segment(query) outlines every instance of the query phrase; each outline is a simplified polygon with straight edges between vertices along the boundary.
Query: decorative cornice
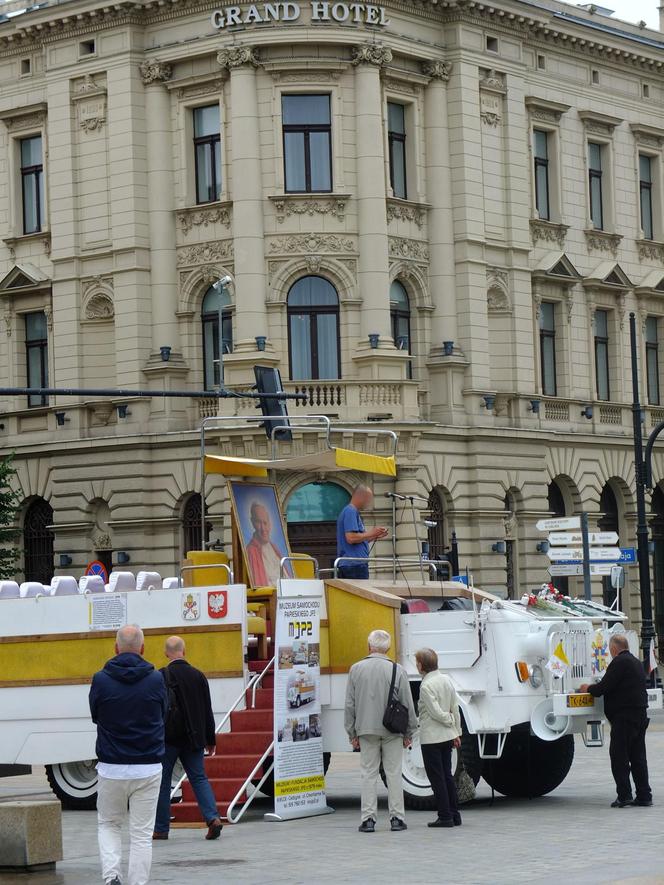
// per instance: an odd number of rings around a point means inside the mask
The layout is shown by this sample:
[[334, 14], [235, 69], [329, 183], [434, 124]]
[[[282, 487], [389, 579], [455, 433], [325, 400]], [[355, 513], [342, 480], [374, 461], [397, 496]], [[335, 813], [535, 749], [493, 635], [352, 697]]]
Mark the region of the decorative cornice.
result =
[[481, 89], [488, 92], [494, 92], [502, 94], [506, 93], [505, 79], [504, 74], [500, 73], [493, 69], [486, 70], [485, 75], [480, 78], [479, 85]]
[[535, 96], [525, 96], [525, 104], [529, 112], [531, 119], [538, 120], [545, 122], [558, 123], [563, 113], [569, 110], [570, 106], [565, 104], [540, 98]]
[[429, 262], [429, 252], [426, 244], [416, 240], [406, 238], [389, 236], [388, 239], [388, 248], [389, 256], [423, 263]]
[[587, 245], [590, 250], [609, 253], [615, 258], [617, 255], [619, 245], [623, 238], [621, 235], [600, 230], [590, 229], [586, 229], [584, 233]]
[[256, 48], [248, 46], [235, 46], [237, 47], [224, 48], [217, 53], [217, 61], [220, 66], [225, 69], [232, 70], [247, 65], [254, 67], [258, 67], [260, 63], [259, 53]]
[[654, 260], [664, 264], [664, 243], [649, 240], [641, 239], [636, 241], [639, 260]]
[[24, 106], [21, 108], [12, 108], [0, 112], [0, 121], [3, 121], [8, 130], [14, 130], [36, 128], [42, 126], [46, 120], [47, 112], [47, 106], [46, 102], [40, 102], [30, 105]]
[[421, 62], [421, 69], [424, 75], [434, 80], [440, 80], [444, 82], [449, 82], [452, 70], [452, 64], [440, 60], [434, 59]]
[[629, 127], [636, 141], [644, 146], [660, 149], [664, 143], [664, 129], [639, 123], [630, 123]]
[[388, 223], [391, 221], [407, 221], [414, 222], [420, 230], [423, 227], [426, 217], [427, 206], [408, 202], [393, 198], [388, 198], [386, 210]]
[[351, 48], [351, 62], [354, 67], [363, 64], [367, 64], [381, 67], [388, 64], [392, 61], [393, 55], [390, 49], [379, 44], [371, 43], [366, 43], [360, 46], [355, 46]]
[[178, 210], [176, 214], [176, 218], [177, 222], [186, 236], [193, 227], [207, 227], [213, 224], [219, 223], [229, 229], [231, 222], [231, 203], [227, 202], [205, 207], [199, 206]]
[[612, 135], [613, 131], [622, 121], [622, 119], [595, 112], [590, 110], [578, 110], [578, 116], [582, 121], [587, 132], [603, 135]]
[[232, 238], [225, 240], [218, 240], [177, 249], [177, 267], [197, 266], [209, 264], [219, 261], [225, 261], [232, 260], [234, 253]]
[[547, 243], [554, 243], [563, 249], [567, 232], [569, 228], [568, 225], [537, 219], [530, 219], [529, 223], [531, 232], [531, 237], [534, 245], [540, 241]]
[[278, 222], [283, 223], [286, 218], [292, 215], [304, 216], [329, 215], [343, 221], [345, 217], [346, 202], [350, 199], [350, 195], [324, 195], [316, 194], [309, 197], [300, 195], [270, 195], [269, 199], [275, 208], [275, 215]]
[[146, 60], [139, 64], [139, 71], [144, 85], [149, 85], [159, 83], [163, 83], [171, 79], [173, 71], [172, 65], [155, 60]]
[[268, 250], [271, 255], [287, 254], [354, 253], [356, 249], [354, 241], [348, 237], [335, 235], [310, 233], [270, 239], [268, 243]]

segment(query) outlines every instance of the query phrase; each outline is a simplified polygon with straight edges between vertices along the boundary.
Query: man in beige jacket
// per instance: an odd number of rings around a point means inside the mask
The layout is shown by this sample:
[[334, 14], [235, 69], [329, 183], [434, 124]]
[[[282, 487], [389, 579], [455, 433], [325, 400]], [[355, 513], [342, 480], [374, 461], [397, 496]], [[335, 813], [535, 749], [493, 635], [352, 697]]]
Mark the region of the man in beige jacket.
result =
[[402, 765], [403, 747], [410, 747], [412, 733], [418, 726], [407, 674], [398, 663], [394, 694], [409, 711], [408, 729], [405, 735], [392, 734], [382, 724], [387, 705], [393, 669], [392, 661], [386, 656], [391, 644], [391, 636], [384, 630], [374, 630], [368, 636], [369, 656], [353, 665], [349, 673], [345, 705], [345, 727], [353, 747], [361, 751], [362, 821], [358, 831], [368, 833], [374, 832], [377, 815], [377, 784], [381, 761], [387, 782], [389, 811], [392, 831], [406, 830], [402, 777]]

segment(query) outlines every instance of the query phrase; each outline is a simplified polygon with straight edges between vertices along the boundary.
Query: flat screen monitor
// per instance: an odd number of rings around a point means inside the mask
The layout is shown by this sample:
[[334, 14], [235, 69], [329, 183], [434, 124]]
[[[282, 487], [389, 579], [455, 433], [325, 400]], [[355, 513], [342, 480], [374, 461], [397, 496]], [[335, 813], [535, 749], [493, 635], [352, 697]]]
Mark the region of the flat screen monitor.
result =
[[[281, 441], [292, 441], [292, 435], [288, 418], [288, 413], [285, 399], [275, 398], [260, 398], [259, 405], [266, 419], [263, 425], [269, 439], [275, 438]], [[255, 365], [254, 370], [256, 382], [256, 389], [259, 394], [275, 394], [284, 393], [280, 373], [277, 368]]]

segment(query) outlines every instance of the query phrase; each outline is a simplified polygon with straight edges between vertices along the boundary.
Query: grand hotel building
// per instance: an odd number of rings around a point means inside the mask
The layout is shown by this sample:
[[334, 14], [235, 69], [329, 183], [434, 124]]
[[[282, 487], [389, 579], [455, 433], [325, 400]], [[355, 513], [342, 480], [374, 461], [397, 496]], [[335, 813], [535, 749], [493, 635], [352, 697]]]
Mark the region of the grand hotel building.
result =
[[[9, 0], [0, 21], [0, 370], [4, 385], [201, 391], [219, 384], [219, 338], [223, 338], [223, 380], [230, 389], [248, 389], [256, 362], [279, 368], [289, 391], [307, 390], [308, 404], [290, 405], [291, 414], [328, 414], [343, 423], [345, 444], [365, 445], [353, 429], [392, 428], [399, 432], [397, 491], [429, 499], [431, 553], [438, 554], [457, 532], [461, 557], [480, 585], [518, 595], [547, 578], [534, 524], [543, 515], [590, 511], [592, 524], [619, 531], [623, 546], [634, 542], [635, 516], [631, 438], [628, 314], [637, 312], [646, 430], [664, 418], [664, 41], [660, 33], [562, 2], [388, 0], [382, 5], [306, 2], [216, 8], [203, 0], [48, 1], [30, 8]], [[214, 414], [255, 414], [252, 403], [209, 399], [19, 397], [2, 397], [1, 446], [16, 455], [25, 574], [46, 579], [52, 571], [77, 573], [94, 558], [173, 573], [184, 549], [200, 543], [198, 438], [201, 419]], [[356, 477], [302, 476], [281, 483], [293, 547], [330, 557], [334, 519]], [[660, 635], [664, 630], [664, 496], [658, 488], [649, 504], [654, 535], [655, 601]], [[265, 434], [257, 429], [214, 434], [211, 445], [247, 455], [266, 452]], [[228, 544], [228, 505], [222, 484], [209, 483], [210, 540]], [[405, 516], [398, 529], [399, 553], [413, 552], [413, 527]], [[388, 483], [376, 482], [378, 520], [389, 523]], [[636, 620], [639, 600], [633, 581], [626, 605]], [[211, 284], [226, 275], [233, 280], [220, 296]], [[656, 477], [664, 477], [664, 458], [656, 456]], [[381, 452], [382, 438], [370, 436], [368, 445]], [[313, 444], [295, 435], [295, 451]]]

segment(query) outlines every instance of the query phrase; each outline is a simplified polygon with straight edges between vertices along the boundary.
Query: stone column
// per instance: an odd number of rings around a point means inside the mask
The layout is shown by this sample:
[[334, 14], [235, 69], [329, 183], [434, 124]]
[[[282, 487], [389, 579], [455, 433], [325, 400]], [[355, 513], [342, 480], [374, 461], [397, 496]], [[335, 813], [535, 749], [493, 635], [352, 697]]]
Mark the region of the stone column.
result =
[[454, 254], [454, 237], [452, 207], [452, 190], [449, 145], [449, 133], [446, 85], [450, 80], [451, 65], [438, 59], [422, 63], [423, 74], [431, 78], [424, 95], [424, 119], [426, 162], [427, 200], [429, 204], [428, 223], [430, 260], [429, 279], [434, 312], [431, 318], [432, 355], [441, 353], [443, 340], [457, 343], [457, 315]]
[[145, 61], [139, 66], [142, 79], [146, 89], [145, 100], [145, 113], [147, 156], [147, 176], [151, 278], [152, 320], [152, 348], [151, 361], [160, 360], [159, 347], [170, 346], [174, 355], [180, 354], [179, 333], [176, 317], [178, 298], [178, 290], [176, 262], [176, 236], [173, 197], [174, 191], [172, 157], [171, 98], [164, 84], [172, 77], [172, 65], [157, 61]]
[[222, 49], [216, 56], [220, 66], [230, 71], [232, 151], [232, 181], [234, 257], [236, 302], [234, 354], [227, 357], [229, 365], [238, 361], [234, 356], [256, 351], [256, 336], [268, 336], [266, 304], [267, 282], [265, 270], [262, 176], [260, 152], [259, 119], [256, 72], [259, 62], [257, 49], [245, 46]]
[[361, 322], [362, 338], [359, 349], [369, 348], [369, 334], [378, 333], [380, 337], [379, 347], [392, 347], [389, 301], [389, 283], [388, 232], [386, 210], [385, 164], [380, 68], [392, 60], [392, 51], [377, 44], [365, 44], [352, 49], [352, 64], [356, 67], [355, 94], [357, 148], [357, 186], [359, 257], [358, 280], [362, 299]]

